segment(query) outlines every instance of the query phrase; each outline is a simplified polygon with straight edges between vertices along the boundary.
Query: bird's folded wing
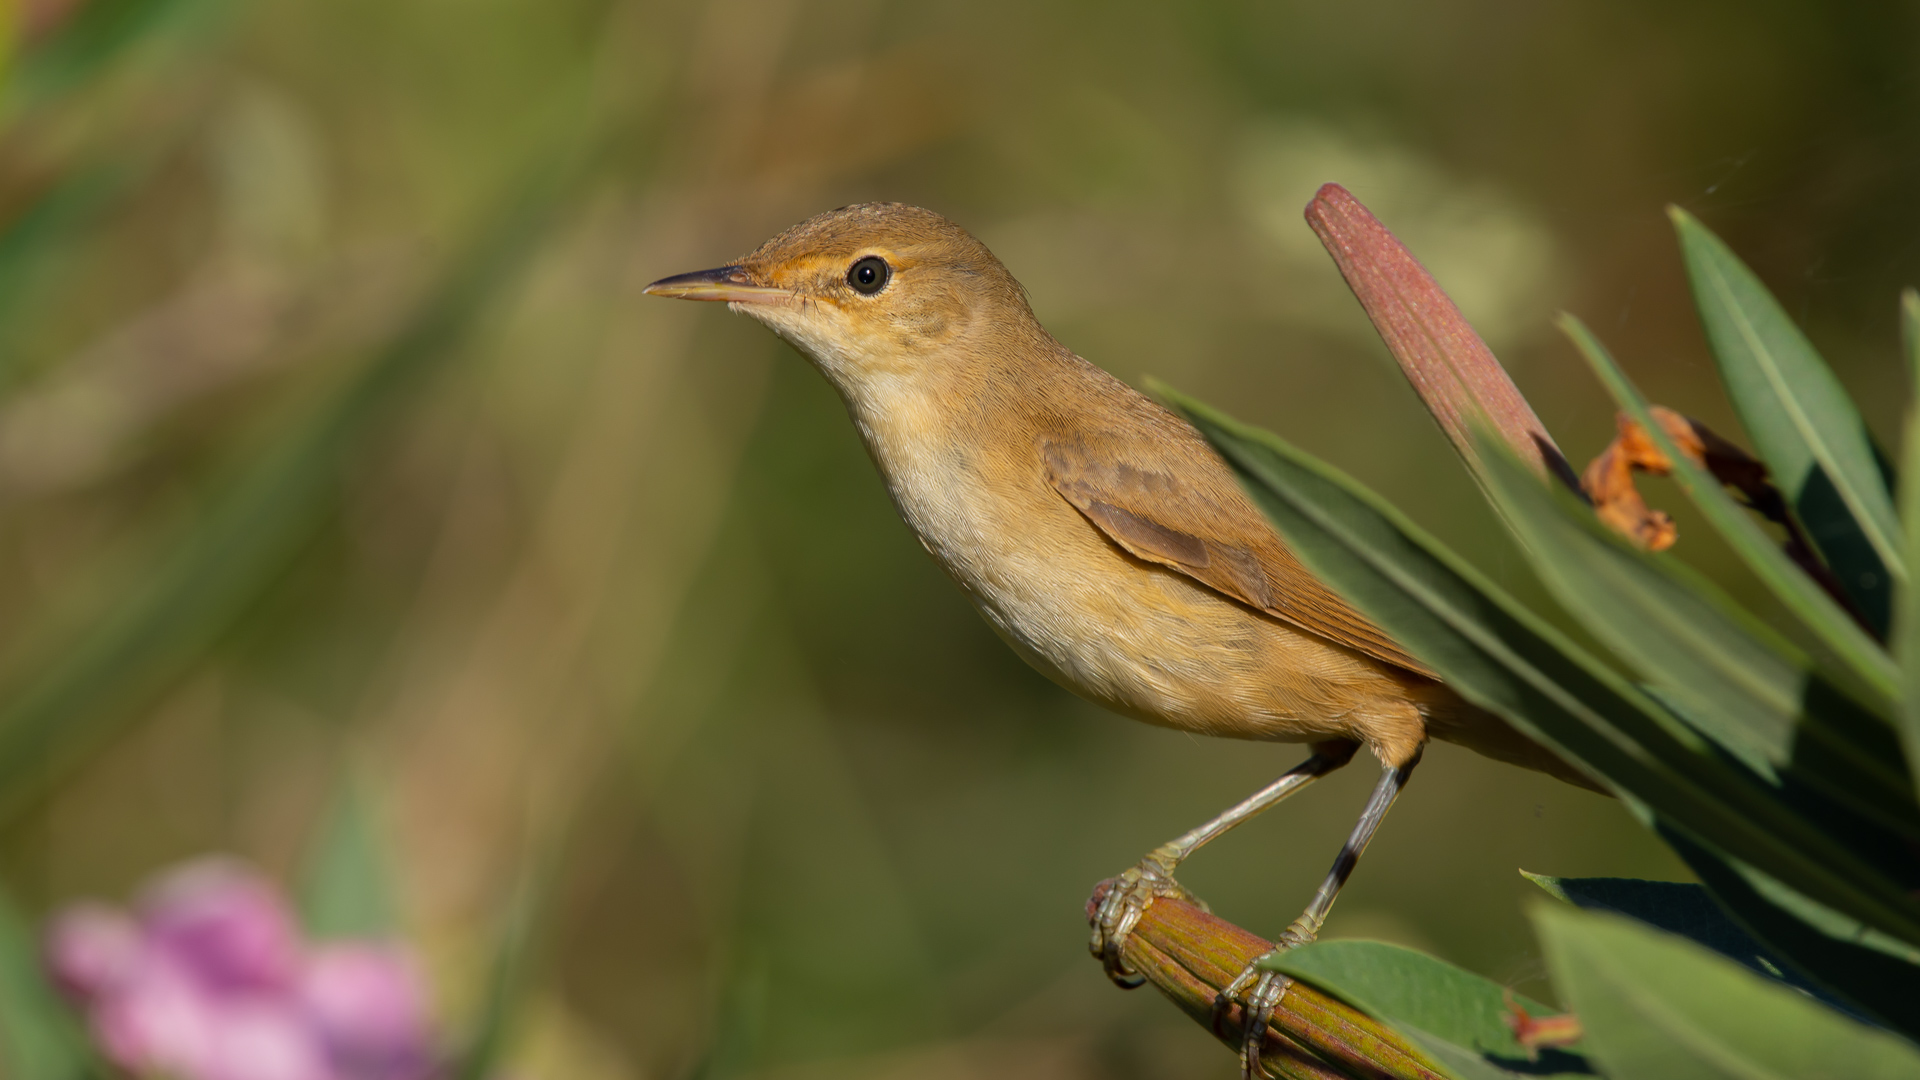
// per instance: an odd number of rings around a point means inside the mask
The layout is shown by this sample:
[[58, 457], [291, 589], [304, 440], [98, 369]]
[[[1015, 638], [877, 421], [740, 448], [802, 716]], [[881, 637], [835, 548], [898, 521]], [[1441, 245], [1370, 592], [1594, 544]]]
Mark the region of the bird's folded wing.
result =
[[[1147, 461], [1116, 460], [1110, 446], [1092, 455], [1076, 440], [1043, 441], [1041, 454], [1054, 489], [1114, 543], [1137, 558], [1175, 570], [1227, 596], [1293, 626], [1424, 677], [1438, 677], [1313, 576], [1296, 558], [1238, 487], [1223, 462], [1215, 475], [1177, 477]], [[1203, 460], [1216, 461], [1202, 443]]]

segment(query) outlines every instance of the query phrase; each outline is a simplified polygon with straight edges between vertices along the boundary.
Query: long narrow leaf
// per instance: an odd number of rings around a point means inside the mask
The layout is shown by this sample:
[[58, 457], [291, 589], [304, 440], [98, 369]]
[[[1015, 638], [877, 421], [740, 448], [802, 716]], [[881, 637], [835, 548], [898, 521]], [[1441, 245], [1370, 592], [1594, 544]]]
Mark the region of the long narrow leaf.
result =
[[1673, 464], [1673, 477], [1704, 515], [1785, 606], [1814, 634], [1821, 647], [1822, 669], [1835, 683], [1882, 716], [1892, 717], [1901, 692], [1899, 672], [1886, 651], [1814, 580], [1804, 573], [1714, 478], [1687, 460], [1652, 417], [1646, 400], [1626, 377], [1597, 338], [1574, 316], [1562, 315], [1559, 324], [1618, 403], [1644, 429]]
[[1888, 751], [1897, 753], [1891, 733], [1841, 695], [1821, 686], [1810, 659], [1681, 563], [1631, 547], [1600, 526], [1589, 509], [1555, 495], [1513, 457], [1490, 445], [1485, 452], [1486, 488], [1520, 538], [1529, 563], [1566, 610], [1677, 707], [1675, 711], [1762, 776], [1799, 781], [1913, 839], [1920, 839], [1920, 816], [1907, 775]]
[[1586, 1049], [1609, 1076], [1639, 1080], [1824, 1080], [1843, 1076], [1855, 1080], [1890, 1080], [1920, 1076], [1920, 1049], [1892, 1034], [1863, 1025], [1792, 990], [1762, 978], [1690, 942], [1617, 917], [1543, 904], [1532, 913], [1555, 983], [1583, 1023]]
[[[1902, 295], [1902, 335], [1910, 386], [1910, 399], [1904, 439], [1900, 496], [1906, 546], [1910, 565], [1920, 565], [1920, 293], [1908, 288]], [[1900, 589], [1893, 647], [1898, 658], [1902, 688], [1900, 718], [1909, 769], [1920, 782], [1920, 583], [1908, 582]]]
[[1494, 713], [1587, 773], [1721, 850], [1754, 864], [1809, 896], [1907, 941], [1920, 942], [1920, 901], [1780, 802], [1762, 782], [1721, 755], [1644, 694], [1489, 582], [1473, 568], [1350, 478], [1273, 437], [1162, 389], [1239, 472], [1244, 486], [1310, 569], [1437, 671], [1466, 699]]
[[[1848, 592], [1865, 611], [1886, 611], [1887, 573], [1904, 582], [1908, 576], [1899, 523], [1858, 410], [1818, 353], [1752, 271], [1698, 220], [1676, 207], [1669, 210], [1678, 232], [1699, 311], [1728, 394], [1775, 481]], [[1850, 540], [1857, 532], [1881, 565], [1846, 566]]]
[[1914, 1038], [1920, 1038], [1920, 964], [1915, 950], [1791, 891], [1779, 883], [1672, 830], [1661, 829], [1663, 836], [1735, 920], [1810, 980], [1879, 1021]]
[[1810, 993], [1821, 993], [1818, 984], [1799, 976], [1797, 970], [1728, 915], [1705, 886], [1691, 883], [1621, 878], [1568, 878], [1522, 872], [1522, 876], [1556, 898], [1583, 909], [1611, 912], [1633, 918], [1666, 932], [1687, 938], [1732, 960], [1757, 973]]

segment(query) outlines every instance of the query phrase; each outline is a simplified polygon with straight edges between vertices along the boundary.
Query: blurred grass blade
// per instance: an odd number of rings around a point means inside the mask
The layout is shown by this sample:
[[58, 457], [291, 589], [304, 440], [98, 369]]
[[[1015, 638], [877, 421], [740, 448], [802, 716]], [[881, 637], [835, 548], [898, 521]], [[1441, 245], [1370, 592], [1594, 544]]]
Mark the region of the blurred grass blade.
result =
[[164, 32], [200, 19], [200, 25], [210, 27], [232, 0], [82, 0], [72, 5], [74, 11], [50, 37], [15, 56], [6, 86], [9, 104], [31, 108], [89, 82], [134, 47], [160, 37]]
[[[1314, 943], [1288, 951], [1261, 964], [1324, 989], [1402, 1031], [1449, 1069], [1471, 1080], [1527, 1075], [1591, 1074], [1592, 1069], [1579, 1054], [1563, 1050], [1546, 1050], [1533, 1062], [1505, 1020], [1510, 1011], [1504, 986], [1420, 952], [1381, 942], [1343, 940]], [[1533, 1015], [1558, 1011], [1516, 994], [1514, 1001]]]
[[[1884, 634], [1890, 573], [1900, 582], [1908, 579], [1901, 530], [1862, 418], [1839, 381], [1753, 272], [1724, 243], [1684, 210], [1671, 206], [1699, 312], [1728, 394], [1772, 477], [1849, 594]], [[1870, 551], [1852, 551], [1860, 537]]]
[[389, 938], [396, 932], [394, 890], [386, 853], [381, 843], [376, 812], [362, 782], [350, 773], [339, 785], [331, 806], [310, 846], [301, 892], [301, 903], [307, 933], [319, 938]]
[[1821, 648], [1822, 670], [1841, 688], [1884, 717], [1892, 718], [1901, 690], [1899, 673], [1888, 654], [1820, 585], [1799, 568], [1772, 538], [1710, 475], [1687, 460], [1651, 416], [1647, 403], [1596, 338], [1576, 317], [1564, 314], [1558, 322], [1617, 402], [1643, 428], [1673, 464], [1673, 477], [1731, 546], [1789, 610], [1813, 633]]
[[[1900, 506], [1909, 565], [1920, 565], [1920, 293], [1910, 288], [1903, 292], [1901, 300], [1902, 339], [1910, 390], [1900, 476]], [[1895, 624], [1894, 648], [1898, 661], [1902, 685], [1900, 718], [1909, 770], [1920, 782], [1920, 583], [1908, 581], [1899, 589], [1899, 609]]]
[[1920, 903], [1901, 886], [1785, 804], [1774, 791], [1718, 752], [1646, 695], [1529, 611], [1358, 483], [1264, 431], [1244, 426], [1190, 399], [1156, 388], [1185, 414], [1235, 468], [1247, 490], [1307, 567], [1433, 669], [1466, 699], [1494, 713], [1574, 765], [1703, 840], [1772, 874], [1805, 894], [1906, 941], [1920, 942]]
[[478, 243], [451, 258], [447, 275], [385, 346], [375, 352], [352, 380], [239, 478], [164, 561], [101, 625], [11, 687], [0, 710], [0, 821], [19, 812], [39, 786], [103, 741], [134, 703], [160, 690], [235, 622], [292, 560], [322, 521], [330, 503], [339, 464], [422, 378], [455, 351], [474, 322], [488, 313], [492, 300], [533, 253], [575, 181], [577, 162], [567, 172], [545, 171], [484, 229]]
[[734, 944], [744, 955], [734, 964], [725, 980], [709, 1023], [707, 1041], [694, 1065], [684, 1073], [685, 1080], [727, 1080], [748, 1073], [766, 1031], [772, 980], [771, 962], [763, 949], [750, 942]]
[[1920, 1076], [1920, 1049], [1892, 1034], [1859, 1023], [1791, 989], [1769, 981], [1691, 942], [1655, 931], [1620, 917], [1542, 904], [1532, 914], [1556, 986], [1583, 1024], [1586, 1050], [1608, 1076], [1641, 1080], [1829, 1080], [1890, 1080]]
[[492, 1080], [509, 1045], [519, 1006], [523, 1000], [544, 910], [560, 854], [558, 843], [547, 843], [534, 852], [513, 891], [496, 936], [497, 946], [480, 1010], [464, 1047], [448, 1072], [449, 1080]]
[[1488, 424], [1510, 448], [1540, 474], [1558, 476], [1572, 491], [1582, 490], [1574, 471], [1502, 366], [1427, 270], [1393, 234], [1343, 187], [1325, 184], [1306, 208], [1306, 218], [1424, 404], [1478, 477], [1481, 451], [1475, 440], [1476, 425]]
[[71, 250], [76, 233], [129, 186], [133, 177], [150, 169], [151, 155], [136, 165], [110, 165], [79, 168], [43, 192], [0, 230], [0, 394], [17, 378], [22, 351], [14, 346], [19, 336], [18, 319], [47, 284], [46, 262]]
[[29, 921], [6, 892], [0, 890], [0, 1075], [13, 1080], [93, 1080], [108, 1075], [104, 1066], [94, 1054], [76, 1014], [60, 1000], [44, 977], [39, 942]]
[[515, 893], [498, 937], [499, 943], [488, 979], [481, 1010], [468, 1041], [449, 1074], [452, 1080], [489, 1080], [497, 1069], [506, 1050], [526, 979], [529, 947], [536, 919], [537, 904], [532, 883], [524, 881]]
[[[117, 146], [113, 163], [66, 164], [61, 175], [0, 230], [0, 393], [16, 378], [22, 351], [12, 346], [19, 336], [17, 317], [47, 285], [44, 265], [50, 257], [70, 253], [75, 234], [138, 180], [150, 174], [166, 157], [160, 150], [178, 141], [184, 131], [143, 132], [142, 141], [151, 145]], [[197, 21], [202, 28], [216, 27], [231, 0], [76, 0], [65, 5], [58, 26], [48, 37], [20, 50], [18, 40], [11, 41], [0, 85], [1, 124], [15, 112], [44, 105], [48, 99], [94, 80], [133, 47], [179, 25]], [[12, 24], [24, 17], [17, 4], [7, 7]]]
[[[1701, 880], [1714, 898], [1744, 928], [1826, 992], [1820, 996], [1836, 996], [1888, 1026], [1920, 1040], [1920, 952], [1811, 901], [1751, 869], [1664, 827], [1660, 832]], [[1797, 984], [1793, 969], [1782, 968], [1787, 982]]]
[[1486, 489], [1521, 540], [1528, 562], [1565, 610], [1656, 688], [1680, 716], [1757, 773], [1777, 783], [1785, 776], [1804, 783], [1911, 839], [1920, 840], [1920, 813], [1891, 731], [1821, 681], [1808, 657], [1681, 563], [1630, 546], [1600, 524], [1590, 510], [1556, 494], [1496, 445], [1485, 449]]

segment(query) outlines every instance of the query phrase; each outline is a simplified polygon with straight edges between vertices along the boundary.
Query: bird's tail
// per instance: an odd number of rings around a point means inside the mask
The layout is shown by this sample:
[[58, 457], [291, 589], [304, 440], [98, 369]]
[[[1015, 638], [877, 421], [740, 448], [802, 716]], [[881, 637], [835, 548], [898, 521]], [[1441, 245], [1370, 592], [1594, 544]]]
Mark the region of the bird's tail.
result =
[[1486, 757], [1550, 775], [1569, 783], [1602, 794], [1612, 794], [1605, 787], [1495, 715], [1469, 703], [1444, 686], [1434, 683], [1434, 692], [1423, 696], [1420, 706], [1430, 736], [1464, 747]]

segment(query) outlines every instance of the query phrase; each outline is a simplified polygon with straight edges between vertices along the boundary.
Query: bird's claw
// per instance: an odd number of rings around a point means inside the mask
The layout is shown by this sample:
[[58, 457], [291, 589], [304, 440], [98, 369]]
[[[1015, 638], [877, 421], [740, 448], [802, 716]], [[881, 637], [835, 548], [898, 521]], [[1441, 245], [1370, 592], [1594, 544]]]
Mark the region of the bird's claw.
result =
[[1215, 996], [1212, 1012], [1212, 1029], [1217, 1033], [1222, 1032], [1229, 1012], [1236, 1003], [1242, 1007], [1242, 1031], [1240, 1053], [1243, 1080], [1265, 1080], [1268, 1076], [1262, 1060], [1267, 1031], [1273, 1015], [1293, 980], [1277, 971], [1261, 969], [1262, 962], [1314, 939], [1313, 933], [1297, 921], [1285, 930], [1273, 949], [1252, 961], [1225, 987]]
[[1293, 980], [1275, 971], [1260, 971], [1250, 966], [1215, 998], [1214, 1021], [1217, 1029], [1224, 1020], [1226, 1013], [1237, 1000], [1242, 1008], [1242, 1033], [1239, 1053], [1243, 1080], [1267, 1080], [1268, 1076], [1262, 1060], [1267, 1032], [1272, 1016]]
[[1089, 944], [1090, 952], [1100, 960], [1108, 977], [1121, 988], [1134, 989], [1146, 980], [1126, 966], [1122, 953], [1126, 940], [1148, 907], [1160, 897], [1178, 897], [1205, 911], [1207, 906], [1174, 881], [1172, 861], [1155, 852], [1133, 867], [1105, 883], [1108, 889], [1092, 918], [1093, 928]]

